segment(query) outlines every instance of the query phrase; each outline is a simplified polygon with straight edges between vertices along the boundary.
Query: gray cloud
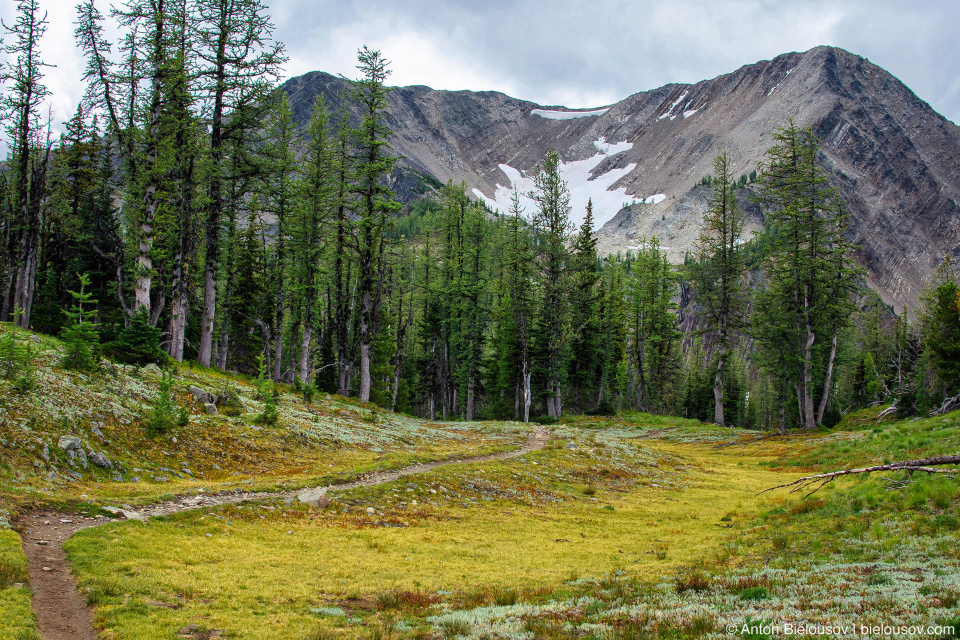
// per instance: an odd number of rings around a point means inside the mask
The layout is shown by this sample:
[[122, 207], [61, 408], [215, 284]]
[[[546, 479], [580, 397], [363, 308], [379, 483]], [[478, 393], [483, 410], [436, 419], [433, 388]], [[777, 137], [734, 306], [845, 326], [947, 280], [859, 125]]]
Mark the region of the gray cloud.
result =
[[[897, 76], [931, 106], [956, 123], [960, 118], [960, 50], [954, 44], [960, 21], [952, 0], [793, 0], [552, 0], [471, 0], [268, 0], [277, 29], [275, 36], [286, 44], [290, 56], [287, 77], [318, 69], [355, 77], [356, 50], [364, 44], [380, 49], [393, 63], [393, 84], [424, 84], [440, 89], [496, 90], [543, 104], [576, 107], [600, 106], [672, 82], [697, 82], [788, 51], [802, 51], [821, 44], [839, 46], [866, 57]], [[45, 61], [58, 65], [46, 74], [56, 123], [70, 118], [81, 95], [83, 62], [72, 41], [75, 0], [40, 0], [50, 15], [50, 29], [41, 46]], [[10, 24], [16, 10], [14, 1], [0, 2], [0, 16]]]
[[459, 1], [356, 2], [300, 0], [273, 0], [279, 35], [287, 44], [292, 57], [291, 73], [317, 68], [351, 75], [355, 50], [363, 43], [382, 50], [394, 63], [394, 83], [419, 83], [447, 89], [493, 89], [542, 103], [579, 107], [596, 106], [672, 82], [693, 82], [729, 72], [743, 65], [824, 44], [842, 47], [865, 57], [895, 74], [933, 107], [955, 122], [960, 118], [960, 53], [953, 42], [960, 23], [953, 2], [905, 2], [890, 0], [814, 0], [622, 1], [585, 2], [580, 0], [463, 2]]

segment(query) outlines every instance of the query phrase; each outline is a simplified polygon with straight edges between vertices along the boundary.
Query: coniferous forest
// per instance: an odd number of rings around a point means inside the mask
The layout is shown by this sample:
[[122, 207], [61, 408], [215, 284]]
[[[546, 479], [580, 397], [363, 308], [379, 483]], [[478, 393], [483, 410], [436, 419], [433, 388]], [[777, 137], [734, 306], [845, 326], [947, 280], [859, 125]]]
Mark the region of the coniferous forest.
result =
[[[390, 64], [380, 51], [361, 48], [350, 97], [360, 117], [315, 102], [308, 126], [299, 127], [278, 81], [285, 57], [261, 0], [128, 0], [107, 17], [89, 0], [77, 6], [76, 38], [86, 57], [86, 96], [69, 122], [52, 123], [47, 112], [43, 42], [45, 14], [39, 0], [20, 0], [16, 22], [4, 26], [2, 108], [7, 155], [0, 178], [0, 320], [62, 337], [68, 348], [66, 367], [94, 370], [104, 358], [135, 364], [186, 362], [254, 375], [304, 391], [349, 395], [385, 408], [437, 420], [504, 418], [549, 422], [569, 413], [613, 415], [628, 408], [756, 429], [829, 427], [851, 410], [887, 400], [903, 416], [934, 411], [960, 391], [960, 302], [955, 264], [944, 262], [912, 311], [891, 308], [869, 289], [847, 230], [844, 202], [828, 182], [813, 131], [793, 121], [776, 131], [765, 161], [750, 177], [732, 175], [732, 159], [722, 153], [702, 185], [712, 190], [700, 237], [682, 265], [670, 264], [653, 236], [627, 255], [598, 255], [590, 204], [581, 228], [572, 228], [570, 198], [555, 152], [543, 157], [534, 176], [533, 209], [490, 210], [468, 197], [466, 185], [422, 179], [423, 197], [401, 204], [389, 186], [397, 165], [385, 120]], [[760, 204], [766, 219], [763, 233], [746, 236], [740, 206], [745, 197]], [[8, 338], [0, 348], [8, 375], [27, 354]], [[108, 19], [120, 23], [120, 34], [104, 27]]]

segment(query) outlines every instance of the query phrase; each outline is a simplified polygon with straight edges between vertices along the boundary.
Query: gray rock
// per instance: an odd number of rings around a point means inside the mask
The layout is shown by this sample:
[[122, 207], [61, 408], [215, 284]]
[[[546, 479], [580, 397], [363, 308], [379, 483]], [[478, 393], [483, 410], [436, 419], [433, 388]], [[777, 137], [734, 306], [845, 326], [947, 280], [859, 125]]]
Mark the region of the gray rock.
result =
[[99, 422], [94, 422], [91, 426], [92, 433], [102, 440], [104, 436], [101, 430], [103, 424]]
[[89, 461], [100, 468], [109, 469], [113, 469], [113, 465], [109, 459], [102, 453], [94, 451], [91, 449], [88, 454]]
[[68, 463], [73, 463], [74, 459], [76, 455], [76, 451], [72, 449], [68, 449], [66, 452]]
[[77, 458], [79, 462], [84, 469], [89, 469], [88, 459], [86, 454], [82, 448], [77, 453]]
[[138, 476], [133, 476], [130, 481], [136, 483], [137, 483], [141, 482], [141, 478]]
[[297, 498], [300, 503], [306, 504], [314, 508], [322, 509], [327, 507], [330, 503], [326, 487], [317, 487], [315, 488], [306, 490], [298, 494]]
[[139, 513], [135, 511], [124, 509], [119, 509], [119, 513], [129, 520], [133, 520], [144, 521], [144, 517]]
[[197, 402], [203, 404], [215, 402], [215, 398], [210, 393], [195, 385], [189, 385], [186, 390], [193, 395]]
[[218, 415], [218, 411], [216, 405], [211, 402], [205, 402], [203, 405], [205, 413], [209, 415], [216, 416]]
[[58, 474], [55, 470], [51, 470], [47, 475], [48, 479], [51, 480], [55, 480], [58, 478]]
[[81, 439], [76, 436], [65, 435], [60, 437], [58, 441], [58, 447], [65, 451], [77, 450], [81, 448]]
[[211, 465], [213, 469], [219, 471], [223, 469], [218, 465], [215, 463]]
[[161, 375], [161, 371], [159, 367], [154, 363], [150, 363], [143, 367], [142, 366], [141, 372], [146, 374], [155, 375]]
[[80, 473], [76, 471], [68, 471], [68, 473], [73, 479], [78, 480], [82, 480], [84, 476]]
[[120, 474], [116, 474], [112, 477], [113, 482], [121, 483], [125, 482]]
[[49, 448], [47, 444], [45, 443], [41, 451], [41, 456], [43, 460], [49, 462], [50, 458], [49, 453]]
[[375, 515], [377, 510], [372, 507], [368, 507], [365, 512], [369, 515]]

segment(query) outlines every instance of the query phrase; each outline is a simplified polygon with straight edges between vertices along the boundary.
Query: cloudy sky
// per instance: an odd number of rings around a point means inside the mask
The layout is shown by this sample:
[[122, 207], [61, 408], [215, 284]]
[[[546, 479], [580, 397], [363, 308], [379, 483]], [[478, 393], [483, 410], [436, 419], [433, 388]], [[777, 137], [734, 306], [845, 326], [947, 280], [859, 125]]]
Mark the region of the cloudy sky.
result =
[[[960, 22], [956, 0], [791, 0], [427, 0], [266, 0], [276, 24], [276, 37], [286, 44], [289, 57], [286, 78], [316, 69], [355, 77], [356, 50], [364, 44], [381, 50], [392, 63], [392, 85], [422, 84], [441, 89], [497, 90], [546, 105], [592, 107], [610, 104], [631, 94], [673, 82], [694, 82], [732, 71], [742, 65], [823, 44], [841, 47], [868, 58], [898, 77], [938, 111], [955, 122], [960, 121], [960, 49], [955, 44]], [[42, 45], [44, 60], [58, 66], [48, 71], [55, 121], [68, 118], [82, 93], [82, 62], [72, 40], [75, 0], [39, 0], [49, 12], [50, 26]], [[0, 16], [10, 25], [16, 7], [13, 0], [0, 0]]]

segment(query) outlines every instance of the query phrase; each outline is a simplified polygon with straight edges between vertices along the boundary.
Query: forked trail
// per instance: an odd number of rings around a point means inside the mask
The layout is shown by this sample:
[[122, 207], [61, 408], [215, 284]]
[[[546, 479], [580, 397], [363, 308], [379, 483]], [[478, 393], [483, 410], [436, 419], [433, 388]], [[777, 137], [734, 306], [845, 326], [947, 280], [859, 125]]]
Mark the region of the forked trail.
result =
[[[113, 522], [104, 517], [87, 518], [73, 514], [49, 511], [27, 513], [16, 521], [16, 529], [21, 532], [22, 545], [28, 560], [32, 605], [38, 619], [42, 640], [95, 640], [98, 636], [93, 627], [91, 610], [77, 589], [77, 585], [66, 560], [63, 544], [73, 534], [84, 529]], [[356, 481], [328, 486], [328, 491], [339, 491], [388, 483], [403, 477], [417, 474], [448, 465], [478, 463], [514, 458], [543, 448], [550, 439], [550, 434], [543, 426], [535, 425], [521, 448], [515, 451], [465, 458], [457, 458], [410, 466], [400, 470], [371, 473]], [[137, 513], [141, 518], [166, 515], [192, 509], [271, 498], [294, 498], [301, 490], [285, 492], [230, 492], [158, 503], [142, 509]]]

